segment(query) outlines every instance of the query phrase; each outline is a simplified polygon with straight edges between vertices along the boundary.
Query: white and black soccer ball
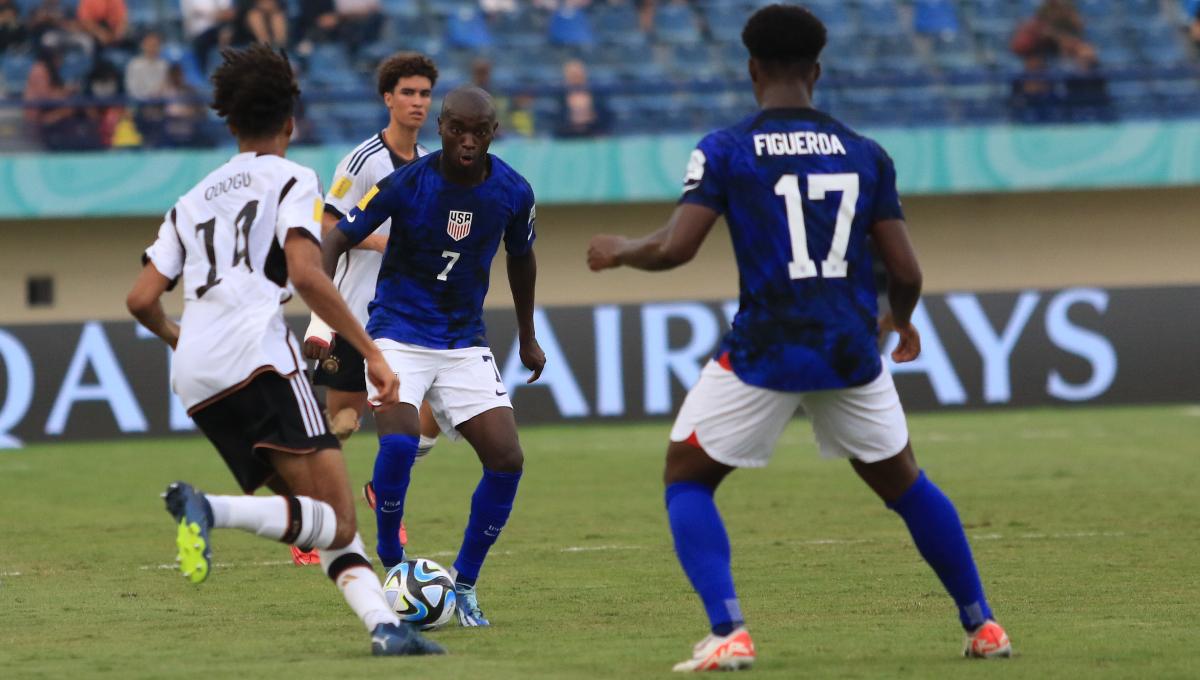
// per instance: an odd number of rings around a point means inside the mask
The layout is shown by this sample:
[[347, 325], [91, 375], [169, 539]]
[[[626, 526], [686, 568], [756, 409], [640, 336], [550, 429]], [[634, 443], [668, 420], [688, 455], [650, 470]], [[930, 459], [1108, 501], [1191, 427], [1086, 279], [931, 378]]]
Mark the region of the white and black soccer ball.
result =
[[401, 619], [427, 630], [439, 627], [449, 622], [454, 615], [456, 600], [453, 578], [445, 568], [428, 559], [418, 558], [402, 562], [390, 569], [384, 581], [384, 591], [389, 603]]

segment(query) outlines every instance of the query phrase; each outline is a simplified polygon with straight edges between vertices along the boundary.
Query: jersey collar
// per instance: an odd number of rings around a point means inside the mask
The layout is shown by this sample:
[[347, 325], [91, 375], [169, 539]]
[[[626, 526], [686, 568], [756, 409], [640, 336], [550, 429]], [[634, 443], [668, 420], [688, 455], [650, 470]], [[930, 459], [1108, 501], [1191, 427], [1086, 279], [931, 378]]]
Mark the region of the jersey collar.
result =
[[413, 149], [412, 161], [407, 161], [397, 155], [387, 142], [382, 130], [377, 135], [384, 147], [388, 152], [394, 169], [397, 169], [419, 158], [419, 145], [414, 144]]
[[761, 110], [755, 118], [752, 127], [756, 126], [760, 121], [771, 119], [787, 119], [791, 120], [800, 119], [822, 122], [834, 122], [833, 118], [825, 113], [813, 108], [803, 107], [780, 107]]

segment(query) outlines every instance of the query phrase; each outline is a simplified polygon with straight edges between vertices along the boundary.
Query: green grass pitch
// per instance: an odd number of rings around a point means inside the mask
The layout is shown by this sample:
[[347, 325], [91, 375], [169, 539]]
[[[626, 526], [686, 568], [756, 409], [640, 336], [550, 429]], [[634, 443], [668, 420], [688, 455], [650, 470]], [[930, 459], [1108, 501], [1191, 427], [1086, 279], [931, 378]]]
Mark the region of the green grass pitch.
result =
[[[628, 425], [528, 427], [521, 431], [528, 465], [514, 514], [483, 572], [479, 593], [493, 628], [435, 632], [451, 654], [435, 659], [372, 659], [366, 633], [317, 567], [292, 567], [286, 547], [231, 530], [214, 535], [215, 569], [206, 583], [193, 587], [167, 566], [173, 562], [173, 527], [158, 495], [168, 481], [182, 477], [211, 492], [235, 492], [233, 481], [205, 440], [187, 439], [40, 446], [0, 453], [0, 676], [8, 678], [109, 677], [503, 678], [664, 677], [707, 630], [702, 611], [673, 556], [659, 482], [667, 423]], [[735, 576], [760, 656], [752, 677], [915, 678], [1200, 678], [1196, 639], [1200, 601], [1200, 406], [1167, 406], [918, 415], [910, 419], [917, 460], [956, 502], [967, 528], [993, 607], [1013, 638], [1016, 658], [983, 663], [959, 658], [961, 634], [951, 602], [911, 545], [901, 521], [877, 501], [844, 462], [819, 460], [805, 422], [789, 427], [769, 469], [736, 473], [717, 494], [733, 543]], [[468, 446], [443, 442], [416, 468], [408, 505], [411, 555], [452, 563], [479, 468]], [[374, 439], [367, 434], [351, 440], [346, 455], [355, 481], [367, 479]], [[359, 525], [373, 544], [373, 518], [359, 502]]]

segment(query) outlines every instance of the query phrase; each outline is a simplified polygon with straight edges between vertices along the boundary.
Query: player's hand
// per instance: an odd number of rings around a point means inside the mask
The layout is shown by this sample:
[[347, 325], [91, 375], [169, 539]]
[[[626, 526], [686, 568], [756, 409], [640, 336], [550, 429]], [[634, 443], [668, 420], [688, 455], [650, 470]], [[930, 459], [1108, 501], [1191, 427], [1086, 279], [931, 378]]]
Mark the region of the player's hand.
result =
[[892, 353], [892, 359], [897, 363], [904, 363], [914, 361], [919, 355], [921, 350], [920, 337], [918, 331], [910, 322], [904, 326], [896, 325], [895, 330], [898, 334], [900, 339], [896, 348]]
[[366, 358], [368, 380], [375, 389], [375, 393], [369, 397], [369, 402], [376, 410], [383, 410], [395, 405], [399, 402], [398, 392], [399, 386], [399, 379], [380, 352], [375, 352], [370, 356]]
[[315, 337], [308, 337], [303, 341], [302, 351], [305, 358], [311, 360], [322, 361], [330, 356], [333, 342], [336, 342], [336, 338], [327, 343], [322, 339]]
[[618, 257], [626, 239], [620, 236], [601, 234], [593, 237], [590, 242], [587, 255], [588, 268], [594, 271], [599, 271], [620, 266]]
[[527, 384], [535, 382], [540, 376], [544, 368], [546, 361], [546, 356], [535, 338], [530, 338], [529, 340], [520, 342], [519, 354], [523, 364], [526, 368], [532, 371], [532, 375], [527, 379]]

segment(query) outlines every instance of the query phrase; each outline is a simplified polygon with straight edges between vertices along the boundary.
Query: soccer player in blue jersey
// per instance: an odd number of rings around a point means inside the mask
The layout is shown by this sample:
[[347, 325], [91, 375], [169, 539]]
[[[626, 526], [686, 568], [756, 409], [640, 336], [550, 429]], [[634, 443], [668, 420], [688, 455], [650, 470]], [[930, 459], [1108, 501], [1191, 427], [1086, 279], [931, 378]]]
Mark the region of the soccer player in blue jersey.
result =
[[921, 274], [904, 224], [892, 161], [878, 145], [811, 106], [813, 88], [821, 72], [818, 57], [826, 41], [825, 27], [811, 12], [797, 5], [771, 5], [753, 14], [741, 36], [750, 53], [749, 70], [761, 111], [732, 126], [705, 136], [690, 158], [680, 204], [662, 229], [638, 240], [600, 234], [591, 241], [587, 261], [593, 271], [625, 265], [654, 272], [688, 263], [720, 215], [726, 215], [740, 274], [740, 304], [732, 328], [688, 395], [672, 429], [665, 470], [666, 504], [678, 558], [709, 614], [711, 632], [675, 670], [698, 671], [749, 667], [755, 659], [754, 645], [744, 625], [731, 573], [729, 540], [712, 495], [725, 476], [735, 468], [765, 466], [787, 421], [801, 405], [809, 416], [822, 456], [848, 458], [855, 471], [905, 522], [918, 549], [955, 601], [967, 636], [964, 654], [974, 657], [1008, 656], [1012, 650], [1004, 630], [994, 621], [955, 506], [917, 466], [909, 441], [905, 418], [890, 374], [882, 363], [877, 347], [877, 302], [867, 237], [871, 237], [888, 272], [888, 295], [899, 343], [892, 356], [898, 363], [914, 360], [920, 352], [919, 334], [909, 321], [921, 289]]
[[397, 535], [420, 433], [418, 407], [427, 399], [444, 432], [453, 438], [464, 437], [474, 448], [483, 466], [482, 478], [474, 494], [463, 542], [455, 563], [458, 619], [463, 626], [489, 626], [478, 604], [475, 585], [486, 554], [508, 520], [524, 466], [510, 401], [485, 336], [481, 309], [488, 289], [491, 263], [503, 241], [518, 324], [520, 360], [538, 379], [546, 359], [535, 337], [533, 317], [536, 264], [533, 251], [535, 214], [534, 193], [525, 178], [487, 150], [498, 128], [492, 97], [477, 87], [463, 87], [446, 95], [437, 124], [443, 148], [408, 164], [377, 183], [331, 231], [322, 246], [324, 267], [332, 273], [339, 255], [365, 238], [389, 218], [392, 226], [366, 328], [400, 380], [400, 406], [375, 413], [380, 444], [372, 481], [376, 497], [377, 553], [387, 568], [404, 561], [404, 552]]

